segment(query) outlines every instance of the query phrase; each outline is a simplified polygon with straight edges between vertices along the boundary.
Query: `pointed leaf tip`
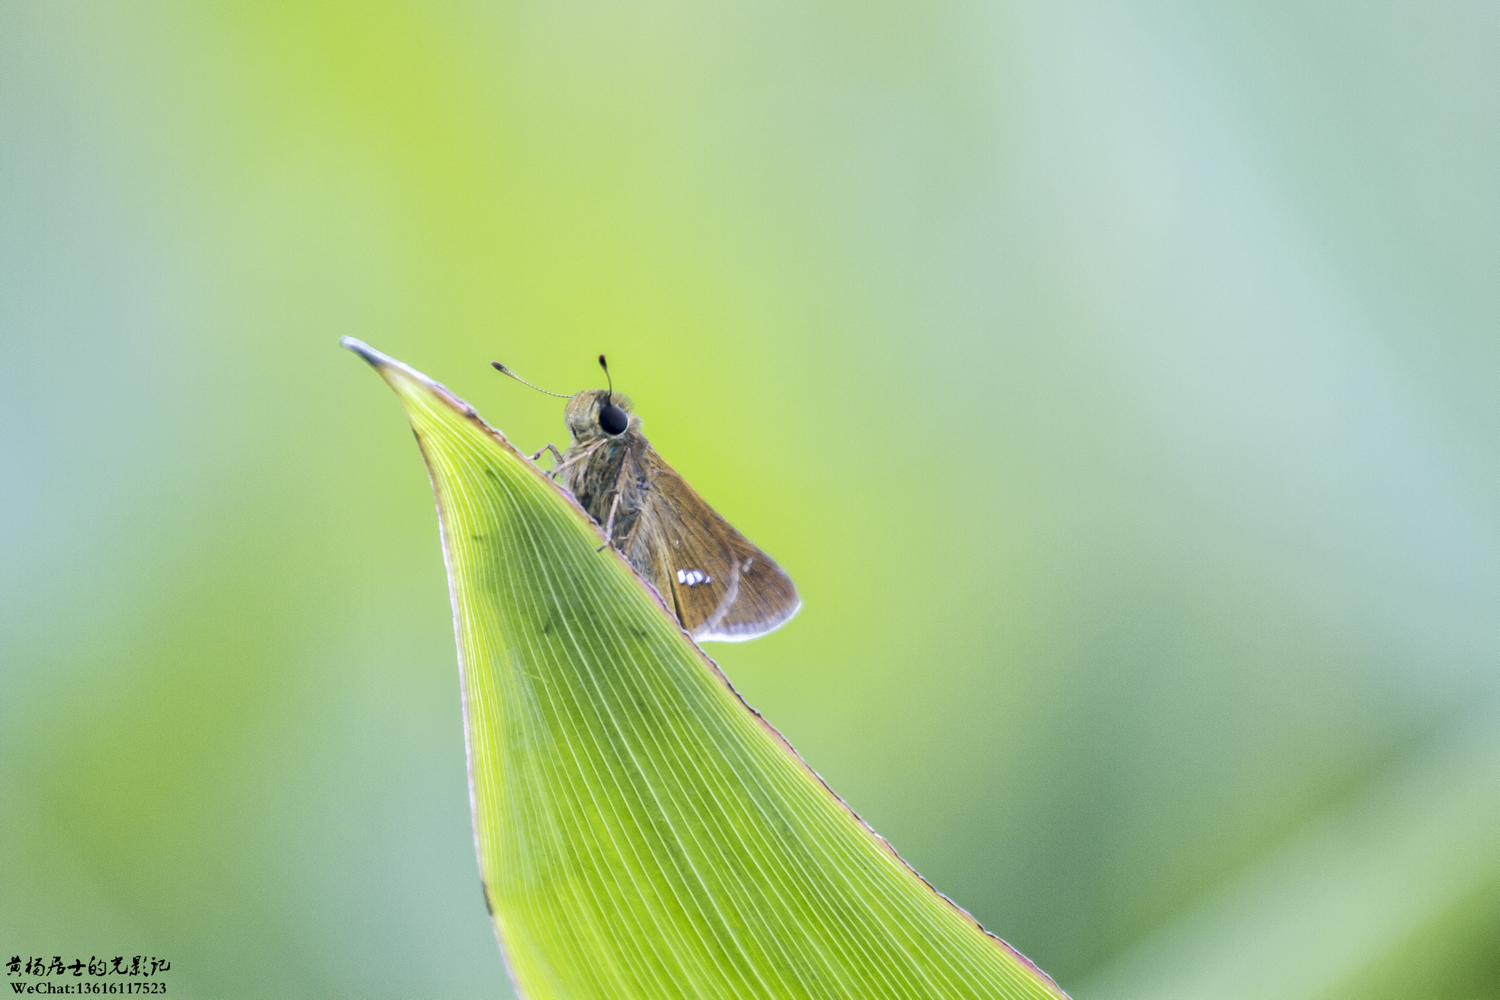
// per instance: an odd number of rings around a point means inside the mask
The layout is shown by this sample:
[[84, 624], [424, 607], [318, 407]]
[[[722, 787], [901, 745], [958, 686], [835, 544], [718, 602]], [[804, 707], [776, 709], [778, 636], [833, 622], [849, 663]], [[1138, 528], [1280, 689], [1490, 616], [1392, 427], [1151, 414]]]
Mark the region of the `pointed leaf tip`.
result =
[[[478, 420], [477, 411], [446, 387], [406, 364], [373, 348], [357, 338], [345, 336], [340, 338], [340, 346], [353, 351], [380, 373], [393, 388], [400, 392], [399, 383], [415, 384], [431, 391], [464, 416]], [[498, 437], [504, 437], [484, 424], [486, 431]]]
[[391, 363], [392, 359], [371, 347], [360, 339], [349, 336], [342, 336], [339, 341], [340, 346], [353, 351], [374, 367], [378, 367]]

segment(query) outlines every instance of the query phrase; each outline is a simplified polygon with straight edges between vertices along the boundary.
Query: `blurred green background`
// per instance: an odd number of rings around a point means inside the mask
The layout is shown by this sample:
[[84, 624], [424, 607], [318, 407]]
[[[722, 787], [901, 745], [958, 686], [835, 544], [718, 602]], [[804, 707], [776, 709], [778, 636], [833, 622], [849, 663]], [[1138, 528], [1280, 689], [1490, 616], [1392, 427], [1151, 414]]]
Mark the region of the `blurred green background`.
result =
[[557, 392], [596, 386], [602, 350], [662, 454], [799, 582], [805, 610], [773, 637], [709, 649], [744, 694], [921, 873], [1084, 999], [1500, 997], [1500, 279], [1500, 17], [1490, 4], [825, 2], [102, 4], [2, 1], [0, 26], [0, 950], [10, 955], [156, 954], [170, 959], [173, 996], [506, 997], [509, 989], [481, 899], [468, 812], [453, 635], [427, 477], [394, 398], [336, 338], [354, 334], [448, 384], [524, 448], [566, 442], [561, 405], [493, 374], [493, 357]]

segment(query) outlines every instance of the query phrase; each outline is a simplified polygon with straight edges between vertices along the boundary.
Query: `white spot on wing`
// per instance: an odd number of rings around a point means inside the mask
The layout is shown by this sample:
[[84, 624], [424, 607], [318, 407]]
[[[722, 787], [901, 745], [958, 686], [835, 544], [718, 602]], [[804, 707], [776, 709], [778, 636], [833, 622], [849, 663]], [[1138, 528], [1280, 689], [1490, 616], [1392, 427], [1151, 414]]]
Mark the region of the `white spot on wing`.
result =
[[676, 572], [676, 578], [679, 584], [690, 587], [702, 583], [711, 582], [712, 577], [700, 570], [678, 568]]

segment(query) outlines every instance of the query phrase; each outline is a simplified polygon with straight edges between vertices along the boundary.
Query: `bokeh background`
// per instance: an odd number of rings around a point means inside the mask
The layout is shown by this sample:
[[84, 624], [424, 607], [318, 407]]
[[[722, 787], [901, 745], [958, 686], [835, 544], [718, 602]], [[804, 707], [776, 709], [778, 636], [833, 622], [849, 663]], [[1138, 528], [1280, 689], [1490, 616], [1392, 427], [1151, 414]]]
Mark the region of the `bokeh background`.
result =
[[159, 954], [174, 996], [507, 997], [509, 989], [481, 899], [471, 835], [449, 605], [426, 475], [394, 398], [336, 339], [354, 334], [445, 382], [524, 448], [565, 441], [561, 404], [494, 375], [492, 357], [557, 392], [600, 385], [593, 355], [605, 351], [659, 451], [799, 582], [805, 610], [773, 637], [710, 650], [743, 692], [916, 868], [1084, 1000], [1147, 998], [1467, 998], [1500, 996], [1500, 29], [1489, 3], [641, 2], [110, 4], [0, 1], [0, 950], [10, 955]]

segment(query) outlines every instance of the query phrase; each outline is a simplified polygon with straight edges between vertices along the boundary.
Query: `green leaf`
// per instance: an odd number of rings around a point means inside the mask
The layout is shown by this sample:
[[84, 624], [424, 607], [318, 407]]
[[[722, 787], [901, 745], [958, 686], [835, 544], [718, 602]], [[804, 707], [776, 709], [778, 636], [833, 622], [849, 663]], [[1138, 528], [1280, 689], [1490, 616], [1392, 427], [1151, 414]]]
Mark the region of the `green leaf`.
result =
[[926, 884], [820, 780], [775, 730], [744, 704], [717, 667], [682, 631], [657, 596], [611, 547], [593, 521], [559, 488], [446, 388], [357, 341], [345, 338], [395, 389], [416, 432], [436, 496], [457, 635], [477, 851], [494, 923], [519, 992], [530, 998], [872, 998], [1057, 997], [1065, 995], [1027, 960]]

